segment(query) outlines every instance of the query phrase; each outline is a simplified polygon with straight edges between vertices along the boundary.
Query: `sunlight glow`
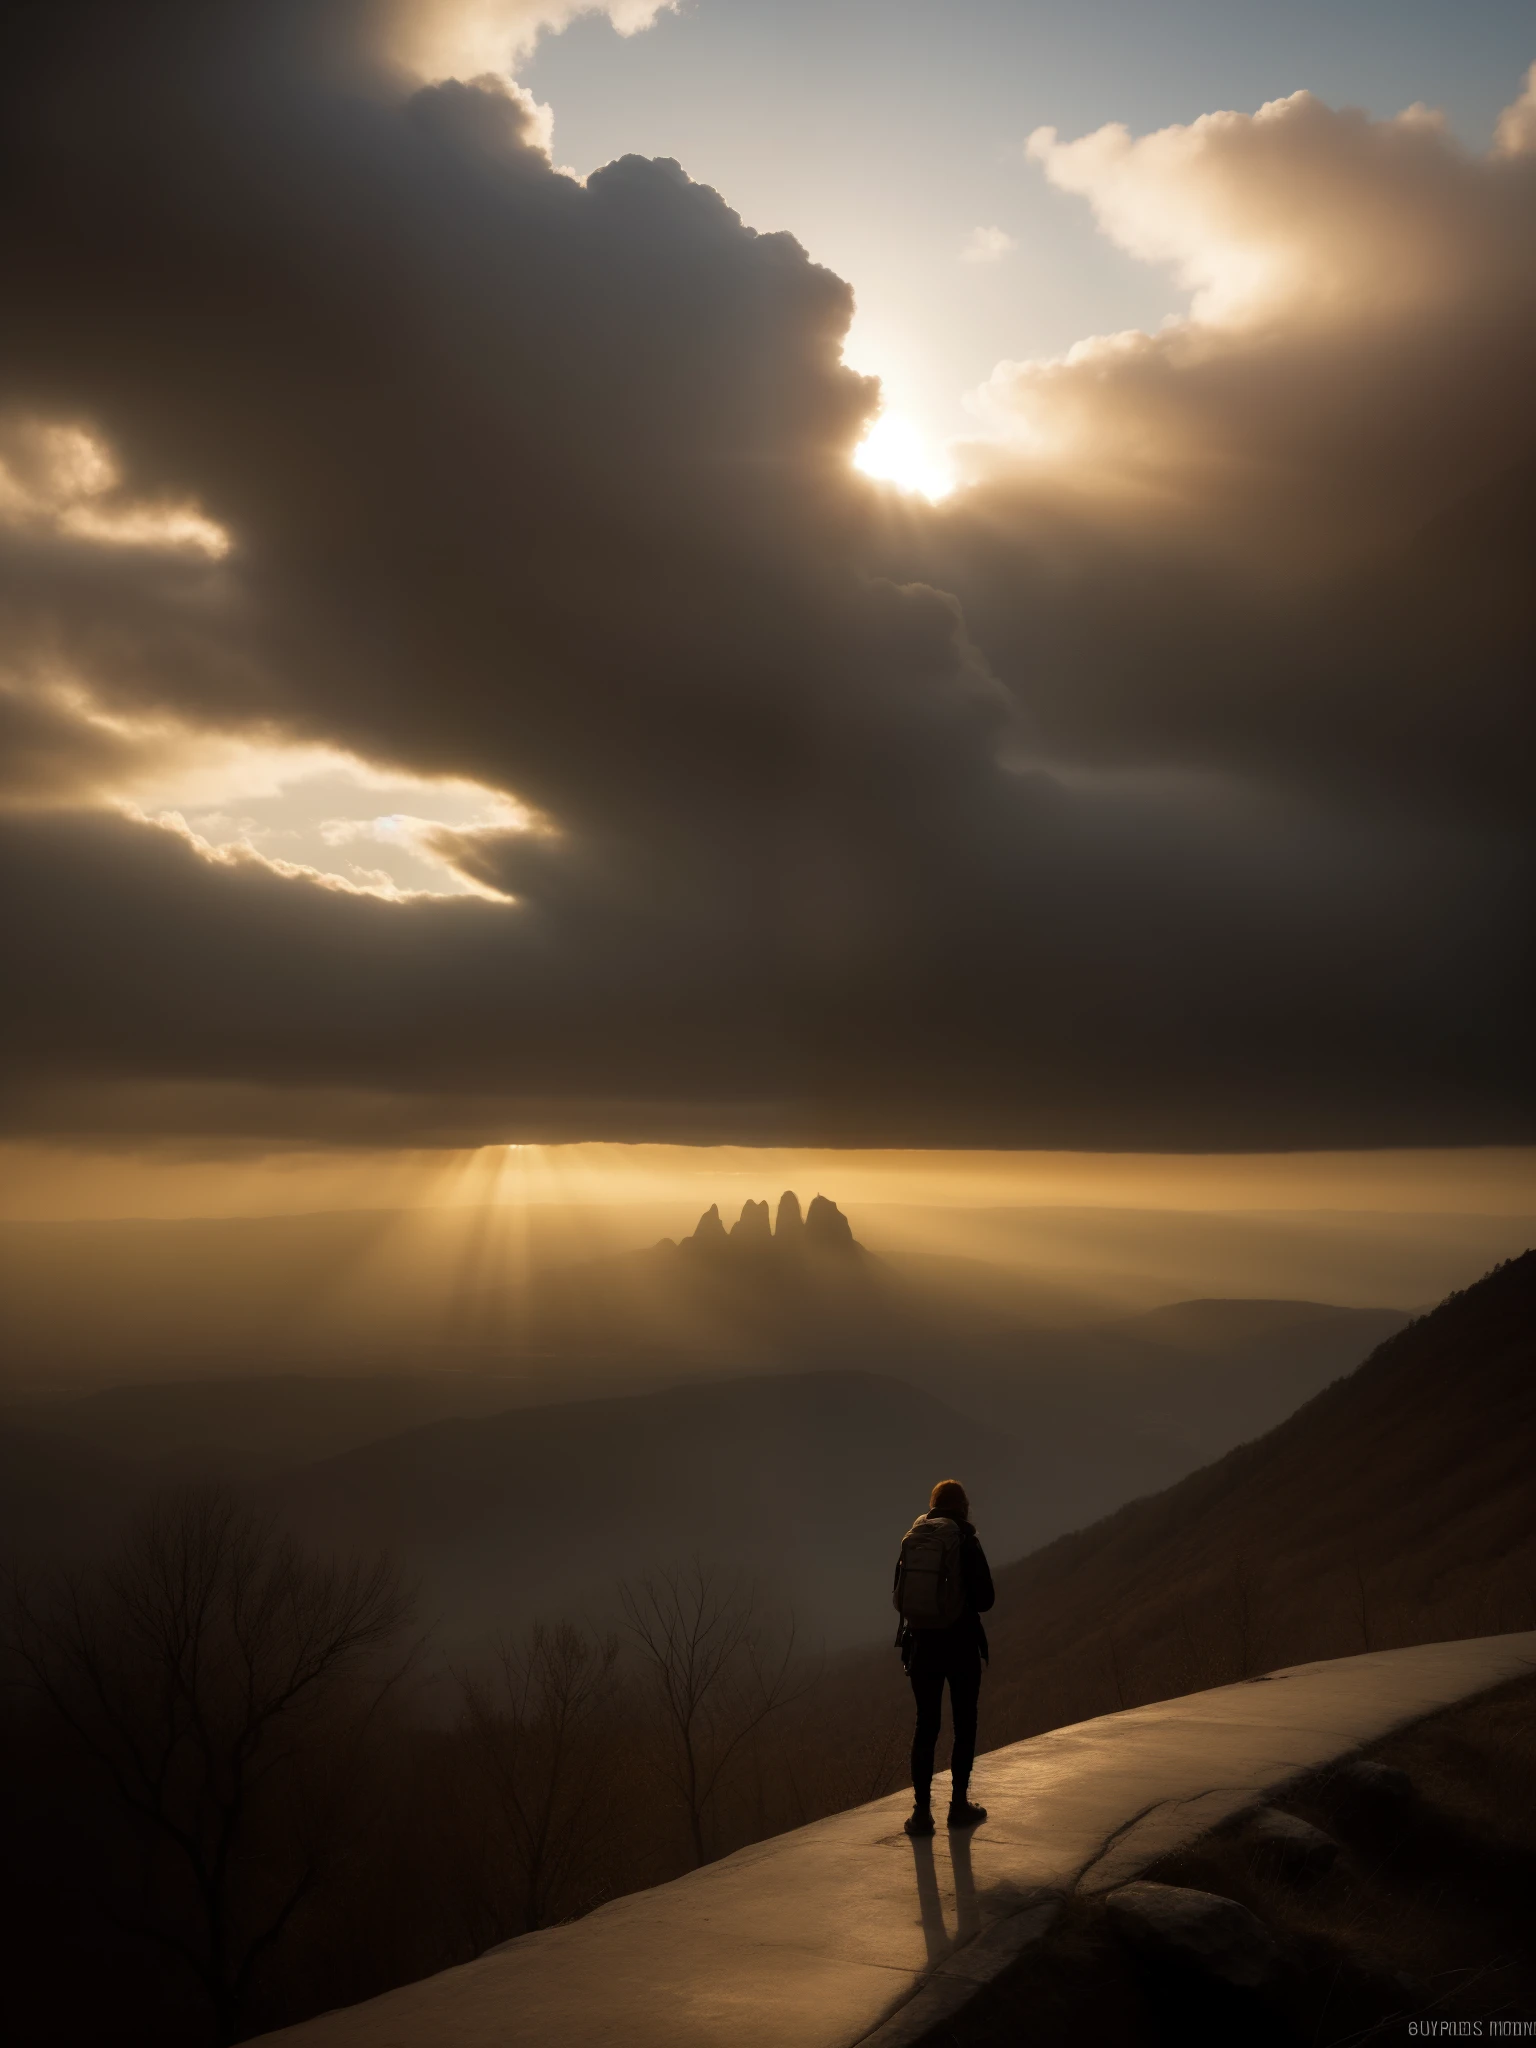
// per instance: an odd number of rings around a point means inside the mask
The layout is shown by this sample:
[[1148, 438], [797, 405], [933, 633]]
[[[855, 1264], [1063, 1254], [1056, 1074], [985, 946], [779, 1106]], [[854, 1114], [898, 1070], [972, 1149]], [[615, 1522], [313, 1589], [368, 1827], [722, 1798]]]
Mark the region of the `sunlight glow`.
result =
[[475, 856], [504, 837], [548, 829], [540, 818], [510, 795], [463, 778], [422, 777], [372, 764], [338, 750], [310, 745], [246, 744], [217, 735], [201, 756], [194, 745], [177, 769], [148, 776], [149, 790], [119, 792], [116, 806], [130, 816], [181, 834], [204, 858], [222, 863], [253, 861], [287, 877], [390, 901], [467, 896], [502, 902], [513, 900], [475, 871]]
[[125, 1217], [314, 1217], [323, 1212], [373, 1212], [317, 1294], [313, 1327], [327, 1343], [363, 1327], [385, 1329], [392, 1344], [442, 1345], [455, 1358], [524, 1342], [539, 1274], [685, 1236], [712, 1202], [729, 1223], [746, 1197], [774, 1202], [784, 1188], [837, 1200], [862, 1244], [897, 1266], [916, 1255], [936, 1285], [1024, 1288], [1039, 1327], [1130, 1314], [1164, 1303], [1218, 1295], [1413, 1308], [1528, 1246], [1536, 1213], [1536, 1148], [1286, 1155], [1187, 1155], [871, 1150], [512, 1141], [455, 1150], [427, 1147], [273, 1148], [257, 1137], [212, 1154], [206, 1144], [82, 1147], [0, 1141], [0, 1218], [29, 1221]]
[[890, 483], [903, 491], [936, 502], [953, 491], [955, 479], [941, 458], [935, 454], [917, 428], [909, 421], [896, 414], [881, 413], [853, 456], [854, 467], [873, 480]]
[[0, 525], [44, 530], [95, 545], [188, 552], [216, 561], [230, 552], [231, 536], [192, 503], [128, 498], [113, 456], [104, 443], [80, 426], [25, 419], [0, 423]]
[[688, 1225], [711, 1200], [737, 1208], [745, 1195], [776, 1197], [784, 1187], [822, 1189], [845, 1205], [915, 1205], [924, 1209], [1066, 1208], [1249, 1214], [1267, 1219], [1308, 1211], [1526, 1217], [1536, 1214], [1536, 1147], [1273, 1154], [1161, 1154], [715, 1146], [654, 1143], [508, 1141], [464, 1148], [276, 1146], [256, 1138], [229, 1141], [226, 1150], [153, 1144], [138, 1150], [0, 1140], [0, 1218], [289, 1214], [341, 1209], [476, 1206], [489, 1202], [630, 1206], [675, 1205]]
[[0, 678], [0, 705], [37, 718], [53, 731], [58, 760], [81, 764], [40, 801], [100, 807], [179, 836], [200, 858], [218, 865], [257, 864], [285, 878], [392, 902], [473, 897], [504, 904], [516, 900], [498, 881], [497, 862], [511, 837], [555, 835], [554, 823], [509, 792], [462, 776], [419, 774], [269, 729], [232, 731], [193, 726], [172, 714], [107, 703], [73, 677]]

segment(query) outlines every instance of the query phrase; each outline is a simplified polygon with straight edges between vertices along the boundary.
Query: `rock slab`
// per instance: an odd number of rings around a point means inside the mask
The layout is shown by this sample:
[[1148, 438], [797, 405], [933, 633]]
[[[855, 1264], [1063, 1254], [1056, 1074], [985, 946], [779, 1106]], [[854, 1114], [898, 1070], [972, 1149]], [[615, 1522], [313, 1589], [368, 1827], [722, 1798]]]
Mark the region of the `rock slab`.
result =
[[1306, 1878], [1320, 1876], [1332, 1866], [1339, 1852], [1339, 1844], [1327, 1833], [1295, 1816], [1273, 1808], [1265, 1808], [1245, 1829], [1245, 1840], [1268, 1853], [1269, 1860], [1287, 1876]]
[[1331, 1775], [1333, 1784], [1359, 1804], [1383, 1812], [1401, 1811], [1411, 1803], [1413, 1795], [1412, 1779], [1401, 1769], [1364, 1759], [1352, 1759], [1340, 1764]]
[[1259, 1990], [1280, 1975], [1280, 1954], [1270, 1932], [1256, 1916], [1235, 1901], [1202, 1890], [1137, 1881], [1108, 1894], [1104, 1904], [1114, 1926], [1135, 1948], [1240, 1989]]
[[990, 1813], [983, 1828], [913, 1843], [901, 1832], [911, 1793], [899, 1793], [752, 1846], [666, 1885], [618, 1899], [578, 1922], [523, 1937], [470, 1963], [268, 2037], [288, 2048], [719, 2048], [840, 2048], [905, 2039], [902, 2028], [877, 2032], [934, 1985], [947, 2011], [995, 1941], [1005, 1948], [1026, 1926], [1020, 1911], [1046, 1895], [1124, 1890], [1154, 1862], [1296, 1781], [1429, 1713], [1536, 1669], [1536, 1631], [1321, 1662], [1055, 1730], [979, 1757], [975, 1784]]

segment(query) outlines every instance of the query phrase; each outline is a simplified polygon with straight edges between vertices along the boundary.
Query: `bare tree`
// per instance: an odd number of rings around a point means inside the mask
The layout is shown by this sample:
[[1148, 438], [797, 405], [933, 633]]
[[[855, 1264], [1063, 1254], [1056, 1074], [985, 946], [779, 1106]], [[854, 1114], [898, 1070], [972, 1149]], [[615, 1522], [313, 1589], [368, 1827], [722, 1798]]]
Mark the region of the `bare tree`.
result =
[[661, 1724], [661, 1772], [685, 1813], [696, 1865], [706, 1861], [706, 1823], [728, 1770], [764, 1723], [808, 1688], [794, 1678], [795, 1633], [792, 1620], [777, 1644], [771, 1641], [756, 1589], [736, 1582], [722, 1588], [711, 1569], [695, 1560], [692, 1566], [648, 1574], [618, 1589], [624, 1618], [651, 1680]]
[[1232, 1567], [1233, 1613], [1239, 1679], [1245, 1679], [1252, 1675], [1254, 1650], [1256, 1577], [1250, 1561], [1244, 1553], [1238, 1553]]
[[1117, 1640], [1113, 1629], [1107, 1629], [1107, 1638], [1109, 1663], [1117, 1710], [1123, 1711], [1126, 1706], [1126, 1698]]
[[12, 1644], [25, 1676], [106, 1774], [139, 1851], [138, 1907], [113, 1917], [179, 1958], [204, 1988], [220, 2042], [235, 2039], [255, 1973], [321, 1880], [339, 1845], [360, 1736], [402, 1667], [381, 1671], [378, 1659], [409, 1620], [410, 1600], [388, 1562], [336, 1564], [311, 1556], [267, 1519], [218, 1489], [162, 1494], [130, 1529], [115, 1560], [94, 1572], [60, 1574], [37, 1593], [18, 1588], [13, 1606]]
[[1201, 1672], [1201, 1664], [1197, 1654], [1187, 1603], [1180, 1601], [1179, 1610], [1180, 1636], [1183, 1654], [1183, 1669], [1182, 1678], [1185, 1691], [1197, 1689]]
[[850, 1714], [848, 1701], [835, 1704], [832, 1734], [843, 1738], [828, 1759], [829, 1731], [819, 1720], [808, 1734], [816, 1760], [827, 1758], [819, 1775], [819, 1796], [814, 1805], [802, 1799], [804, 1818], [868, 1803], [889, 1793], [904, 1778], [911, 1736], [909, 1711], [900, 1715], [856, 1709]]
[[1352, 1559], [1352, 1570], [1355, 1617], [1361, 1638], [1363, 1650], [1370, 1652], [1373, 1647], [1368, 1591], [1362, 1566], [1358, 1555]]
[[595, 1904], [596, 1867], [611, 1828], [613, 1811], [607, 1764], [615, 1698], [616, 1637], [597, 1639], [567, 1621], [553, 1625], [535, 1624], [521, 1640], [502, 1639], [495, 1647], [489, 1669], [461, 1674], [462, 1727], [480, 1779], [491, 1791], [515, 1893], [511, 1914], [497, 1914], [503, 1929], [525, 1933]]

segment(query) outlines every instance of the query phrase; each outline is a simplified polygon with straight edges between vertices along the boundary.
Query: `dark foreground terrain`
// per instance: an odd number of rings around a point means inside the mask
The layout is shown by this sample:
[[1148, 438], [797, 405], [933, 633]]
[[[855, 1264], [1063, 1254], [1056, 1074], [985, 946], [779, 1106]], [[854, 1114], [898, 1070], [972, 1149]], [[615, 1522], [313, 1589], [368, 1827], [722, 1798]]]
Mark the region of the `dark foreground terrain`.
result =
[[923, 2048], [1083, 2048], [1318, 2048], [1428, 2038], [1536, 2038], [1536, 1679], [1526, 1679], [1440, 1714], [1377, 1745], [1367, 1755], [1409, 1774], [1413, 1791], [1399, 1806], [1364, 1803], [1334, 1771], [1300, 1782], [1275, 1805], [1323, 1830], [1340, 1845], [1333, 1867], [1310, 1880], [1285, 1874], [1248, 1815], [1147, 1871], [1148, 1880], [1219, 1894], [1245, 1906], [1267, 1926], [1281, 1951], [1281, 1975], [1267, 1991], [1240, 1991], [1128, 1949], [1101, 1899], [1072, 1901], [1052, 1931], [967, 2009], [928, 2036]]

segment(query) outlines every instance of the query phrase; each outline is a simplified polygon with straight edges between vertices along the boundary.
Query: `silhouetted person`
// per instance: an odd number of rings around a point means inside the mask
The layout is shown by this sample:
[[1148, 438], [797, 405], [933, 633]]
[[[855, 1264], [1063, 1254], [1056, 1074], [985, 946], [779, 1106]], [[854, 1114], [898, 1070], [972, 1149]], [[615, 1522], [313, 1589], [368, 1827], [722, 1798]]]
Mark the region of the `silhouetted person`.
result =
[[945, 1684], [949, 1685], [953, 1739], [949, 1827], [971, 1827], [986, 1819], [986, 1810], [969, 1799], [969, 1780], [975, 1752], [981, 1665], [988, 1656], [987, 1638], [979, 1616], [992, 1608], [995, 1596], [989, 1566], [970, 1520], [968, 1496], [959, 1481], [948, 1479], [935, 1485], [927, 1511], [904, 1537], [893, 1588], [893, 1601], [902, 1617], [896, 1641], [916, 1700], [916, 1725], [911, 1755], [914, 1812], [904, 1826], [909, 1835], [932, 1834], [931, 1787]]

